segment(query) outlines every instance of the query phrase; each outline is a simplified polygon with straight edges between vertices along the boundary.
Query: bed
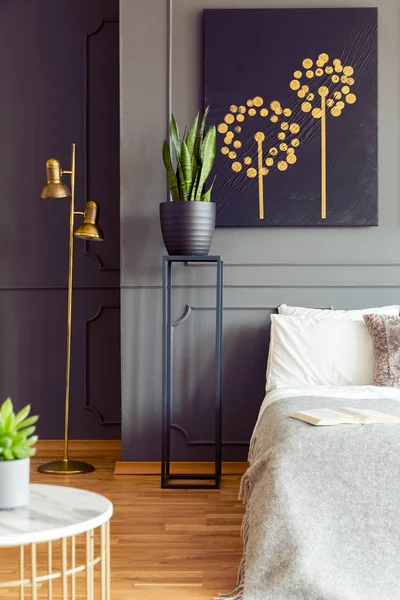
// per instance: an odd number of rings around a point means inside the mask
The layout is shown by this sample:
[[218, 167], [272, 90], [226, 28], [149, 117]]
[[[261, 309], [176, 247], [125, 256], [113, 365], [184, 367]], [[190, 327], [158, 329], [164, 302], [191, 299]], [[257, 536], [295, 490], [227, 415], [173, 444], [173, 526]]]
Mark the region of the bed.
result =
[[[347, 406], [377, 410], [400, 417], [400, 391], [398, 387], [374, 385], [376, 374], [376, 345], [363, 319], [363, 310], [355, 315], [344, 314], [333, 324], [334, 316], [329, 316], [323, 325], [324, 315], [289, 316], [289, 331], [280, 331], [272, 322], [271, 345], [267, 371], [267, 391], [250, 444], [249, 467], [241, 482], [240, 497], [247, 506], [242, 528], [244, 549], [236, 590], [224, 597], [233, 600], [400, 600], [400, 425], [314, 427], [290, 417], [295, 411], [316, 408], [338, 408]], [[383, 314], [400, 326], [399, 307], [384, 307]]]

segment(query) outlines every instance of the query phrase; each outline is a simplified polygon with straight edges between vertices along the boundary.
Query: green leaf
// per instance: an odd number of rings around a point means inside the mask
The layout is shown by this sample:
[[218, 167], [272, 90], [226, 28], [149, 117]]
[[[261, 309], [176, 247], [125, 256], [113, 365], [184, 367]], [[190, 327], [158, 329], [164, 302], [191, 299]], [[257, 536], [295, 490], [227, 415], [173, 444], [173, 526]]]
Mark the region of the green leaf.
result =
[[199, 133], [202, 134], [204, 134], [205, 126], [207, 117], [209, 112], [210, 106], [207, 106], [204, 112], [200, 127]]
[[197, 191], [198, 183], [200, 175], [200, 170], [197, 170], [196, 174], [192, 188], [190, 198], [191, 201], [193, 201], [196, 199], [196, 195]]
[[5, 421], [9, 415], [13, 413], [13, 406], [12, 402], [10, 398], [7, 398], [3, 403], [1, 407], [0, 412], [2, 419]]
[[17, 430], [21, 430], [23, 428], [28, 427], [34, 424], [38, 421], [39, 417], [37, 416], [33, 416], [29, 417], [17, 425], [16, 428]]
[[36, 429], [35, 425], [24, 429], [21, 429], [18, 433], [18, 439], [23, 439], [28, 437], [32, 435]]
[[6, 449], [10, 449], [12, 446], [12, 442], [13, 444], [12, 438], [7, 436], [4, 436], [0, 438], [0, 445], [4, 450]]
[[13, 446], [17, 446], [18, 445], [22, 442], [26, 443], [27, 439], [27, 437], [26, 433], [23, 432], [26, 430], [22, 430], [22, 431], [16, 434], [13, 438]]
[[187, 194], [187, 199], [189, 199], [191, 189], [192, 185], [192, 165], [191, 156], [188, 148], [185, 141], [182, 142], [181, 164], [183, 171], [186, 192]]
[[206, 202], [210, 202], [211, 200], [211, 188], [201, 196], [201, 201]]
[[209, 128], [209, 129], [203, 141], [200, 151], [200, 156], [203, 163], [209, 162], [213, 163], [215, 158], [216, 150], [216, 129], [214, 125]]
[[26, 419], [29, 414], [31, 407], [32, 406], [28, 405], [26, 406], [18, 412], [15, 418], [15, 425], [17, 425]]
[[29, 456], [29, 450], [31, 449], [24, 447], [26, 446], [18, 446], [13, 448], [13, 453], [15, 458], [19, 459], [23, 459]]
[[34, 436], [32, 436], [26, 440], [26, 445], [28, 446], [32, 446], [36, 444], [38, 440], [38, 436], [36, 435]]
[[172, 165], [169, 144], [165, 139], [163, 146], [163, 159], [164, 165], [167, 171], [169, 186], [172, 198], [174, 201], [178, 201], [180, 199], [179, 195], [179, 191], [177, 179], [174, 171]]
[[14, 460], [14, 456], [13, 452], [9, 449], [5, 449], [3, 453], [5, 460]]
[[200, 151], [200, 155], [202, 164], [200, 178], [199, 180], [196, 199], [201, 201], [201, 197], [204, 185], [210, 173], [214, 163], [216, 151], [216, 130], [214, 125], [208, 131], [203, 141]]
[[178, 166], [178, 181], [180, 193], [180, 200], [188, 200], [188, 193], [186, 189], [185, 183], [184, 172], [181, 164], [179, 161]]
[[13, 412], [10, 412], [4, 420], [3, 430], [6, 435], [12, 435], [12, 434], [15, 430], [15, 416]]
[[192, 126], [186, 137], [186, 143], [188, 147], [190, 154], [193, 155], [195, 144], [197, 133], [198, 123], [199, 117], [199, 113], [197, 113]]
[[195, 158], [193, 154], [191, 159], [192, 169], [192, 181], [194, 180], [197, 174], [198, 170], [198, 166]]
[[189, 131], [186, 136], [185, 139], [186, 144], [189, 150], [191, 143], [192, 145], [192, 141], [190, 137], [190, 131]]
[[20, 445], [13, 448], [13, 453], [15, 458], [18, 459], [22, 459], [33, 456], [36, 452], [36, 449], [28, 447], [24, 445]]
[[200, 161], [200, 150], [203, 139], [206, 121], [209, 111], [209, 105], [205, 110], [201, 123], [200, 128], [198, 134], [196, 138], [194, 149], [194, 155], [198, 164]]
[[201, 200], [205, 202], [210, 202], [211, 200], [211, 193], [216, 177], [215, 175], [214, 178], [210, 187], [201, 197]]
[[179, 128], [177, 123], [173, 114], [171, 114], [170, 127], [170, 134], [173, 147], [174, 147], [177, 163], [180, 161], [181, 147], [181, 143], [179, 133]]

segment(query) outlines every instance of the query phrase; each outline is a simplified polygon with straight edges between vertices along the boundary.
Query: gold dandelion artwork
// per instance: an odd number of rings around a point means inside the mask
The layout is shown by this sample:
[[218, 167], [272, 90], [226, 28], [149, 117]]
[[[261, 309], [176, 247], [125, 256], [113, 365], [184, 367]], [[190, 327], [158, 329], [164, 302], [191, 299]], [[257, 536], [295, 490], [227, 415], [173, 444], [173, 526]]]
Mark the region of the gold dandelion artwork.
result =
[[[217, 128], [218, 132], [224, 136], [221, 152], [232, 160], [231, 169], [236, 173], [243, 172], [250, 179], [257, 179], [259, 196], [259, 219], [264, 219], [264, 177], [275, 172], [286, 172], [290, 165], [295, 165], [297, 161], [296, 149], [300, 146], [301, 122], [297, 111], [290, 107], [281, 105], [280, 101], [276, 99], [266, 103], [262, 96], [255, 96], [238, 105], [232, 104]], [[327, 136], [326, 120], [328, 115], [336, 118], [340, 117], [346, 105], [354, 104], [357, 99], [351, 88], [355, 81], [353, 66], [341, 63], [341, 59], [321, 52], [316, 59], [307, 56], [301, 62], [301, 68], [293, 71], [293, 76], [289, 83], [290, 90], [297, 98], [293, 106], [300, 106], [301, 113], [309, 115], [311, 119], [320, 120], [321, 152], [321, 219], [326, 219], [327, 213], [326, 159]], [[277, 132], [270, 143], [262, 129], [253, 134], [256, 153], [254, 159], [247, 153], [241, 157], [240, 152], [244, 142], [236, 137], [242, 133], [242, 127], [236, 124], [238, 119], [243, 125], [246, 120], [260, 117], [276, 127]], [[337, 73], [344, 73], [341, 77]]]
[[[264, 203], [264, 187], [263, 178], [276, 172], [284, 172], [297, 162], [296, 150], [300, 144], [299, 135], [302, 126], [293, 118], [293, 109], [287, 106], [282, 106], [279, 100], [272, 100], [267, 104], [261, 96], [255, 96], [238, 106], [234, 104], [230, 106], [230, 112], [224, 115], [224, 121], [217, 126], [217, 131], [224, 136], [224, 144], [219, 151], [231, 160], [231, 168], [234, 173], [241, 173], [249, 179], [257, 179], [259, 196], [258, 208], [259, 212], [259, 219], [263, 220], [265, 216]], [[251, 144], [253, 151], [250, 156], [248, 140], [239, 139], [239, 134], [243, 133], [242, 128], [235, 125], [234, 113], [238, 112], [242, 116], [243, 128], [255, 118], [260, 120], [261, 127], [266, 122], [276, 130], [267, 144], [265, 133], [260, 129], [252, 135]], [[297, 70], [293, 76], [301, 78], [302, 72]], [[298, 89], [295, 84], [293, 89]], [[231, 124], [233, 129], [228, 129]], [[297, 83], [299, 79], [293, 79]]]
[[[210, 106], [210, 121], [217, 130], [214, 195], [217, 227], [323, 227], [332, 242], [330, 227], [368, 227], [378, 225], [378, 9], [371, 7], [339, 7], [287, 8], [271, 9], [267, 7], [247, 8], [246, 1], [241, 9], [205, 9], [203, 17], [204, 79], [204, 103]], [[316, 255], [321, 248], [321, 260], [329, 260], [327, 243], [312, 248]]]
[[[355, 103], [357, 98], [355, 94], [351, 92], [351, 86], [348, 80], [351, 76], [351, 84], [354, 85], [354, 69], [351, 65], [343, 64], [339, 57], [331, 57], [326, 53], [320, 53], [315, 63], [325, 76], [323, 82], [316, 80], [312, 82], [307, 81], [307, 72], [298, 78], [299, 91], [304, 89], [301, 85], [302, 81], [307, 82], [308, 91], [305, 101], [301, 102], [301, 109], [303, 113], [311, 114], [312, 118], [320, 120], [321, 153], [321, 219], [327, 219], [327, 116], [340, 117], [346, 105]], [[306, 57], [302, 62], [303, 67], [307, 65], [311, 68], [314, 64], [313, 58]], [[303, 100], [304, 95], [297, 92], [299, 99]], [[343, 73], [343, 77], [339, 77], [338, 73]], [[292, 89], [292, 82], [290, 82], [289, 88]]]

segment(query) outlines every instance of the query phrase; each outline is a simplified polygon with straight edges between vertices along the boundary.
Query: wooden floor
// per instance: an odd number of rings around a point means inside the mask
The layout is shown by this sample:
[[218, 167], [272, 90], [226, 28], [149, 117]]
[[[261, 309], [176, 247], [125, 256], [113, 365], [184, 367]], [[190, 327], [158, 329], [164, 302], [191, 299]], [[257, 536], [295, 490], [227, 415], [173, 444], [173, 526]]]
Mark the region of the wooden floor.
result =
[[[237, 570], [240, 561], [242, 549], [240, 530], [244, 508], [237, 499], [240, 476], [225, 476], [220, 490], [160, 490], [158, 476], [114, 476], [113, 471], [116, 456], [103, 457], [94, 455], [80, 458], [96, 464], [96, 472], [82, 476], [51, 476], [39, 474], [35, 469], [44, 459], [33, 458], [32, 482], [74, 486], [100, 493], [108, 497], [114, 504], [115, 514], [111, 523], [111, 548], [112, 600], [210, 600], [220, 592], [227, 592], [235, 587]], [[15, 558], [11, 550], [3, 549], [0, 553], [2, 567], [8, 569]]]

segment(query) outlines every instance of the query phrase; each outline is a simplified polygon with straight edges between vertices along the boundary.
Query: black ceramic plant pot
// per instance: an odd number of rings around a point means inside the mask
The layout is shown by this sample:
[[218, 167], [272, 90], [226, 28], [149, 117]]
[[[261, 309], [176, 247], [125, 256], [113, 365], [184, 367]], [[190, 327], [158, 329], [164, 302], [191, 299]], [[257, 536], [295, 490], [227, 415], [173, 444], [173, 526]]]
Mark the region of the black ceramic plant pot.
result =
[[165, 245], [169, 255], [186, 255], [201, 256], [208, 255], [211, 245], [215, 228], [215, 217], [216, 211], [214, 202], [188, 201], [168, 201], [160, 204], [160, 217], [162, 233]]

